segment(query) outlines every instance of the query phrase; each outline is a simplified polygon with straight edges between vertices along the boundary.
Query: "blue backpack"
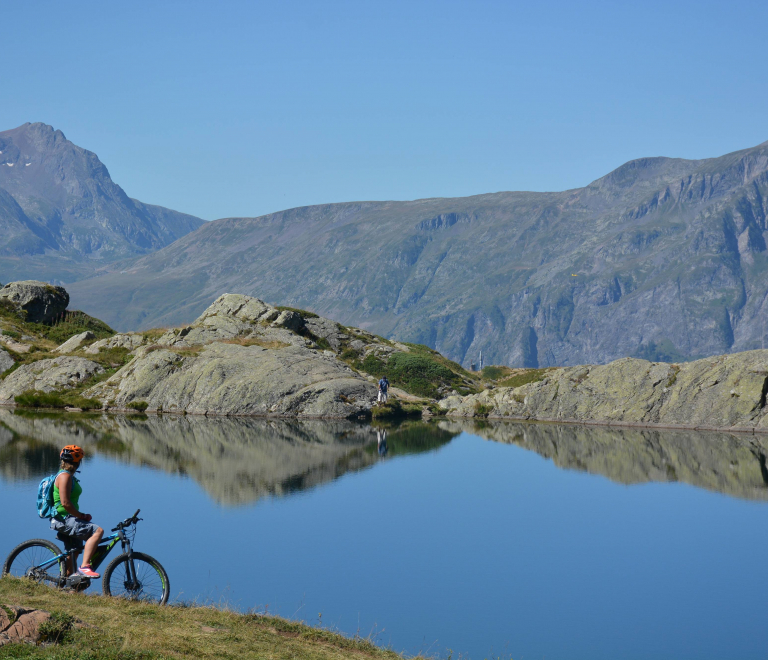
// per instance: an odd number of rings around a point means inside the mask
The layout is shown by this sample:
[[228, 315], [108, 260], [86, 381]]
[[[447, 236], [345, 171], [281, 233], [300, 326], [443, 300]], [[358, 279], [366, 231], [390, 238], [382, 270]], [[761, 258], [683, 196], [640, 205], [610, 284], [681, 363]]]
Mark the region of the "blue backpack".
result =
[[48, 476], [41, 480], [38, 488], [37, 501], [37, 507], [39, 518], [52, 518], [59, 514], [54, 502], [54, 487], [56, 478], [66, 470], [60, 470], [58, 473]]

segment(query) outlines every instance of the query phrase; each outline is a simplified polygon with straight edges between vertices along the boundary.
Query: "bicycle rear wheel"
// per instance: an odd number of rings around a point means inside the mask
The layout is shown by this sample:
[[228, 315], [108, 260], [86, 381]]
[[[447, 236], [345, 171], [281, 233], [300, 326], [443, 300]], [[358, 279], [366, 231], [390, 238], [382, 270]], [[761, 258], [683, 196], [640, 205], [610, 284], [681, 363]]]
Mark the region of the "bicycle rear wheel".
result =
[[113, 596], [159, 604], [166, 604], [170, 591], [169, 579], [165, 570], [158, 561], [148, 555], [138, 552], [133, 552], [132, 559], [135, 569], [135, 580], [131, 579], [129, 568], [129, 557], [127, 553], [121, 554], [112, 561], [104, 573], [103, 580], [103, 593], [108, 596]]
[[41, 582], [58, 582], [66, 573], [65, 559], [61, 559], [43, 569], [35, 568], [63, 553], [55, 544], [45, 539], [33, 539], [18, 545], [7, 558], [3, 567], [2, 576], [11, 575], [17, 577], [26, 577]]

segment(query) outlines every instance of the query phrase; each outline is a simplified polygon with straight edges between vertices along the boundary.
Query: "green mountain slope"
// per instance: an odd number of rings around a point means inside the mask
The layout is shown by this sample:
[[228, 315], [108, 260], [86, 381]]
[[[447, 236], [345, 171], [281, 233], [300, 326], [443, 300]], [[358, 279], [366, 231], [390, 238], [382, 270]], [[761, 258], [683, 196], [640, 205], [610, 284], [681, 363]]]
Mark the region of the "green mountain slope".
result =
[[209, 223], [156, 253], [104, 269], [99, 276], [68, 287], [76, 305], [122, 329], [181, 323], [197, 316], [219, 293], [236, 291], [303, 308], [401, 340], [427, 344], [466, 366], [484, 352], [485, 362], [529, 367], [604, 362], [627, 355], [673, 360], [761, 347], [763, 340], [764, 301], [768, 295], [766, 239], [768, 203], [768, 145], [700, 161], [654, 158], [631, 161], [585, 188], [555, 193], [509, 192], [454, 199], [334, 204], [293, 209], [257, 218], [230, 218]]

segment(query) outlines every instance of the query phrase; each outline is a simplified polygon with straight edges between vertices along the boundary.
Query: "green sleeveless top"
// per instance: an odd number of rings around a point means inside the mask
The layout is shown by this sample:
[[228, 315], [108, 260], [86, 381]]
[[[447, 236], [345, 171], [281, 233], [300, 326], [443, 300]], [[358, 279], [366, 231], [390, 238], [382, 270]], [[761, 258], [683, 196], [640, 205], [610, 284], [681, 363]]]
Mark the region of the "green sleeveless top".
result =
[[[79, 498], [82, 492], [82, 488], [79, 483], [78, 479], [73, 476], [74, 481], [70, 495], [70, 502], [79, 512]], [[65, 517], [70, 515], [62, 505], [61, 503], [60, 494], [58, 486], [54, 484], [53, 497], [55, 506], [59, 514]]]

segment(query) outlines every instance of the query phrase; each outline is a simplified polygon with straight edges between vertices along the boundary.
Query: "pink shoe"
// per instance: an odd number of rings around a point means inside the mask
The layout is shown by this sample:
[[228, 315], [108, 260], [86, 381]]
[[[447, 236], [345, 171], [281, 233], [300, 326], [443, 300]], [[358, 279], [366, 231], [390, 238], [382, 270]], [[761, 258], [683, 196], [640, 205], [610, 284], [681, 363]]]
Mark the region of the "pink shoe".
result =
[[101, 575], [92, 570], [91, 565], [85, 565], [78, 568], [78, 573], [89, 578], [98, 579]]

